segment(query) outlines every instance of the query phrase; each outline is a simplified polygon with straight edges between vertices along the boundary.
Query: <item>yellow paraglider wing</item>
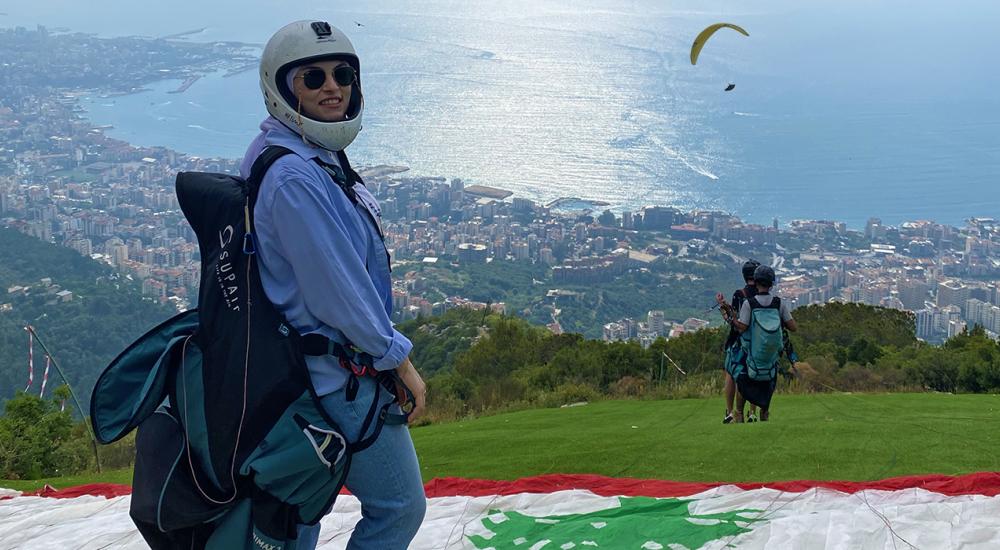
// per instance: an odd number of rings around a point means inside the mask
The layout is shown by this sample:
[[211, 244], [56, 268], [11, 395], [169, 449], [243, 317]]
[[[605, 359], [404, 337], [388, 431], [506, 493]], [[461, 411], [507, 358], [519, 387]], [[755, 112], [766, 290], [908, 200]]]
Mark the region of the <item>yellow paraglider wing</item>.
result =
[[728, 27], [737, 31], [745, 36], [749, 37], [749, 34], [742, 28], [736, 25], [728, 23], [716, 23], [705, 28], [695, 39], [691, 49], [690, 56], [691, 64], [695, 65], [702, 49], [706, 43], [716, 31], [724, 27]]

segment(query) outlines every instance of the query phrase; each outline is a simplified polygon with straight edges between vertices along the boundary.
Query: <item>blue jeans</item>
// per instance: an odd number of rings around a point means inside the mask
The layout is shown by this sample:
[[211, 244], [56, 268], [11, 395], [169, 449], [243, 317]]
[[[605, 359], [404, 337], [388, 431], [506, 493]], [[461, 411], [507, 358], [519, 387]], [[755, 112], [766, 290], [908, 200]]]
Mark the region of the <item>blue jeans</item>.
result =
[[[345, 485], [361, 503], [362, 518], [357, 524], [347, 546], [348, 550], [405, 550], [421, 525], [426, 509], [426, 500], [416, 453], [406, 425], [386, 425], [373, 445], [354, 455]], [[376, 384], [374, 378], [365, 376], [359, 379], [360, 385], [356, 399], [352, 402], [347, 401], [344, 388], [322, 397], [321, 404], [351, 442], [361, 439], [360, 430], [373, 398]], [[311, 550], [316, 548], [320, 531], [320, 524], [313, 526], [300, 525], [296, 550]], [[383, 404], [392, 400], [392, 395], [382, 387], [380, 400]], [[389, 412], [401, 412], [394, 405]], [[366, 435], [370, 434], [374, 427], [374, 420]]]

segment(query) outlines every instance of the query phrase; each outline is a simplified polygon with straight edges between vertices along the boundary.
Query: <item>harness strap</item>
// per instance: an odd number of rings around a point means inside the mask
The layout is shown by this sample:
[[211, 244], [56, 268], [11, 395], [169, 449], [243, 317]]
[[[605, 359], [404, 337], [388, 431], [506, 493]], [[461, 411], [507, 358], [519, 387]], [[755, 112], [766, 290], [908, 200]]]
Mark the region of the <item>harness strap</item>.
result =
[[356, 350], [353, 345], [344, 345], [320, 334], [313, 333], [302, 336], [302, 350], [304, 355], [309, 356], [323, 356], [330, 355], [343, 360], [360, 367], [367, 367], [367, 370], [374, 371], [374, 358], [369, 354]]
[[345, 172], [338, 166], [326, 163], [316, 158], [315, 161], [331, 178], [338, 187], [340, 187], [351, 203], [356, 205], [358, 202], [357, 194], [353, 187], [353, 183], [349, 183]]
[[268, 146], [261, 152], [252, 165], [247, 180], [249, 195], [249, 200], [250, 220], [252, 223], [252, 214], [260, 189], [261, 184], [270, 166], [278, 159], [293, 152], [285, 147], [277, 146]]
[[781, 299], [777, 296], [772, 296], [772, 299], [768, 306], [764, 306], [757, 300], [757, 296], [764, 295], [770, 295], [768, 294], [761, 294], [759, 295], [753, 296], [747, 299], [750, 306], [751, 310], [760, 308], [763, 309], [780, 309]]
[[[374, 368], [374, 358], [366, 353], [352, 350], [353, 346], [345, 346], [323, 335], [312, 333], [303, 336], [301, 348], [305, 356], [332, 356], [336, 358], [341, 367], [347, 370], [349, 374], [345, 389], [347, 401], [352, 402], [357, 398], [361, 377], [371, 377], [375, 379], [376, 387], [376, 394], [362, 429], [362, 434], [366, 433], [376, 410], [381, 390], [389, 391], [393, 395], [394, 400], [382, 406], [374, 432], [376, 436], [382, 430], [382, 424], [397, 425], [406, 424], [408, 420], [408, 413], [400, 414], [389, 413], [388, 409], [395, 402], [404, 408], [414, 402], [413, 394], [394, 371], [379, 371]], [[374, 442], [374, 436], [356, 443], [360, 445], [366, 441], [362, 448], [366, 448]]]
[[[351, 454], [363, 451], [375, 443], [385, 425], [406, 425], [408, 418], [408, 414], [395, 414], [389, 412], [390, 407], [398, 401], [398, 397], [391, 401], [379, 406], [380, 398], [384, 385], [393, 380], [394, 373], [383, 372], [375, 376], [376, 384], [373, 398], [360, 431], [362, 435], [366, 433], [374, 420], [376, 422], [370, 435], [347, 445]], [[352, 374], [349, 379], [348, 386], [349, 391], [348, 400], [352, 401], [356, 397], [359, 384], [357, 376]], [[353, 395], [349, 395], [353, 383]]]
[[349, 376], [347, 384], [345, 389], [346, 397], [348, 402], [352, 402], [356, 399], [359, 387], [359, 382], [357, 376], [351, 375], [353, 376]]

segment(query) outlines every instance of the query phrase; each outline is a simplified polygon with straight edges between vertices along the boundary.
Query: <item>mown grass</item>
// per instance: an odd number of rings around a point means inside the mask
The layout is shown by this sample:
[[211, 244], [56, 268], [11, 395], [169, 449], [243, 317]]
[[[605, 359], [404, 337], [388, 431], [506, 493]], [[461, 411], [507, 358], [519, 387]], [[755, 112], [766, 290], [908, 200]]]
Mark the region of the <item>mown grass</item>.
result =
[[[775, 396], [771, 422], [723, 426], [721, 398], [660, 401], [610, 401], [569, 408], [532, 410], [416, 428], [412, 432], [425, 480], [446, 476], [497, 479], [509, 479], [551, 473], [588, 473], [612, 476], [697, 481], [767, 481], [801, 479], [871, 480], [894, 476], [937, 473], [954, 475], [973, 472], [1000, 470], [1000, 395], [917, 394], [824, 394]], [[122, 470], [35, 481], [0, 481], [0, 486], [29, 492], [48, 483], [58, 488], [97, 482], [131, 483], [131, 470]]]
[[111, 483], [131, 485], [132, 479], [132, 468], [106, 470], [99, 474], [95, 472], [89, 472], [71, 476], [55, 477], [36, 480], [0, 480], [0, 487], [27, 492], [38, 490], [47, 484], [58, 489], [94, 483]]
[[613, 476], [698, 481], [766, 481], [800, 479], [870, 480], [901, 475], [936, 473], [955, 474], [1000, 469], [1000, 395], [951, 395], [922, 393], [918, 394], [824, 394], [775, 396], [771, 422], [722, 426], [722, 399], [701, 399], [666, 401], [608, 401], [573, 408], [533, 410], [425, 427], [413, 432], [425, 479], [446, 476], [506, 479], [549, 473], [589, 473]]

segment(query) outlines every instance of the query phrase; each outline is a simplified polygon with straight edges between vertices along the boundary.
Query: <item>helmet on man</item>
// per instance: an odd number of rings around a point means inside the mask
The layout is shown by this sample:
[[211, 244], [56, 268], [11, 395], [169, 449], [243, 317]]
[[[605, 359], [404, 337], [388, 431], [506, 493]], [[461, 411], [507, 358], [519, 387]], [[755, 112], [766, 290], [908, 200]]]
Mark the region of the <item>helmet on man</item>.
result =
[[753, 277], [754, 281], [759, 285], [766, 288], [770, 288], [774, 285], [776, 278], [775, 271], [769, 266], [765, 265], [761, 265], [755, 269]]

